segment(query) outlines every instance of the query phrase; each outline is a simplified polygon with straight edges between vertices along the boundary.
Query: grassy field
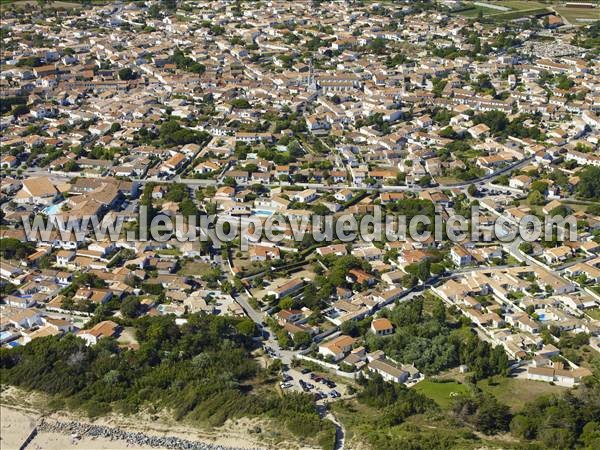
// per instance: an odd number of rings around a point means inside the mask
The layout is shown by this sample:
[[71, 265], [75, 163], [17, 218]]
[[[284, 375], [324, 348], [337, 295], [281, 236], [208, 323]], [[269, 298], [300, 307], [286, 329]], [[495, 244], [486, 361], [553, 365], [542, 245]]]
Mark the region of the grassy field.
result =
[[195, 276], [195, 275], [199, 276], [206, 272], [211, 266], [207, 263], [196, 261], [190, 261], [185, 264], [178, 272], [179, 275], [191, 276]]
[[527, 403], [543, 395], [557, 394], [564, 392], [566, 388], [551, 385], [548, 383], [523, 379], [499, 377], [493, 377], [491, 384], [486, 380], [478, 382], [478, 386], [482, 391], [490, 393], [496, 397], [501, 402], [509, 406], [513, 411], [517, 411]]
[[438, 382], [426, 379], [413, 387], [413, 389], [432, 399], [441, 407], [445, 409], [449, 408], [453, 397], [457, 394], [466, 393], [470, 390], [466, 385], [454, 381]]
[[477, 3], [486, 3], [492, 6], [497, 6], [510, 9], [511, 10], [504, 11], [490, 7], [484, 7], [486, 6], [472, 4], [473, 8], [471, 9], [459, 12], [460, 15], [476, 16], [481, 9], [483, 15], [498, 15], [528, 10], [544, 8], [549, 5], [536, 1], [489, 1], [481, 0]]
[[585, 311], [587, 315], [588, 315], [594, 319], [595, 320], [600, 320], [600, 308], [594, 308], [592, 309], [588, 309]]
[[499, 11], [491, 8], [487, 8], [482, 6], [476, 5], [473, 6], [475, 7], [460, 11], [458, 13], [459, 15], [467, 17], [477, 17], [481, 11], [483, 16], [487, 16], [496, 13], [500, 12]]
[[588, 205], [578, 203], [570, 202], [567, 201], [563, 203], [575, 212], [583, 212], [587, 209]]
[[496, 14], [489, 17], [497, 22], [501, 22], [519, 19], [547, 13], [549, 11], [548, 8], [531, 8], [533, 9], [521, 10], [517, 10], [504, 13]]
[[547, 7], [549, 5], [536, 1], [526, 1], [510, 0], [508, 1], [503, 1], [485, 2], [491, 5], [500, 6], [511, 9], [508, 11], [503, 11], [479, 5], [473, 5], [473, 8], [458, 12], [458, 14], [468, 17], [477, 17], [480, 13], [484, 16], [495, 21], [505, 21], [541, 14], [549, 11]]
[[181, 252], [177, 249], [173, 248], [169, 249], [161, 249], [157, 250], [157, 252], [159, 255], [168, 256], [181, 256]]
[[589, 9], [577, 8], [570, 8], [559, 6], [554, 8], [556, 12], [572, 25], [585, 25], [589, 21], [578, 21], [577, 18], [584, 19], [591, 19], [600, 20], [600, 8]]
[[436, 177], [435, 180], [441, 185], [446, 185], [450, 184], [459, 183], [463, 180], [461, 180], [455, 177], [453, 177], [447, 176], [449, 177]]
[[506, 1], [494, 1], [489, 3], [496, 5], [510, 8], [513, 10], [526, 10], [538, 8], [543, 8], [547, 6], [547, 4], [535, 1], [514, 0], [508, 0]]
[[[422, 414], [411, 416], [403, 423], [393, 426], [383, 425], [381, 411], [364, 405], [354, 399], [332, 403], [331, 407], [336, 416], [344, 425], [346, 432], [346, 447], [356, 449], [378, 448], [372, 443], [384, 441], [401, 442], [397, 439], [410, 439], [414, 442], [421, 442], [430, 441], [433, 434], [439, 441], [438, 448], [443, 448], [443, 442], [447, 439], [454, 440], [452, 448], [464, 450], [477, 449], [507, 449], [514, 448], [515, 441], [505, 440], [503, 436], [498, 436], [488, 439], [475, 435], [470, 428], [461, 425], [447, 416], [441, 413]], [[396, 448], [404, 448], [400, 446]]]
[[583, 25], [590, 23], [589, 20], [579, 21], [576, 19], [593, 19], [600, 20], [600, 8], [589, 9], [581, 8], [570, 8], [566, 7], [560, 2], [544, 3], [537, 1], [511, 0], [497, 1], [484, 2], [494, 5], [510, 8], [510, 11], [505, 12], [479, 5], [473, 5], [473, 7], [456, 13], [466, 17], [477, 17], [480, 13], [484, 16], [499, 22], [517, 19], [547, 12], [554, 10], [568, 22], [573, 25]]

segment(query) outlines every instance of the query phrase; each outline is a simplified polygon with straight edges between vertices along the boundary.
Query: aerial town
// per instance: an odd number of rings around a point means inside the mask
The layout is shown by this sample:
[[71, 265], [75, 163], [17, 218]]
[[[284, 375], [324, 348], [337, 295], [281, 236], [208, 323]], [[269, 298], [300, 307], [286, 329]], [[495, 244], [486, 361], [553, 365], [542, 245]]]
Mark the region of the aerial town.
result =
[[[2, 2], [0, 137], [0, 364], [3, 448], [399, 449], [600, 448], [600, 6], [599, 2], [507, 1], [129, 1]], [[369, 239], [378, 222], [349, 238], [342, 223], [375, 217], [410, 224], [410, 235]], [[338, 233], [319, 240], [315, 219], [331, 223]], [[530, 240], [530, 224], [562, 219]], [[467, 218], [456, 239], [455, 218]]]

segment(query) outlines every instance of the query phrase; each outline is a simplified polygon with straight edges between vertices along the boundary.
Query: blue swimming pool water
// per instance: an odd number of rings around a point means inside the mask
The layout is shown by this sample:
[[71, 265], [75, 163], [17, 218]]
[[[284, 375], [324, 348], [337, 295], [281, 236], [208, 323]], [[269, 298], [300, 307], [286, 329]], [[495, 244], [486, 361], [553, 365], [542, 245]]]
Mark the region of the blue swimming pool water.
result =
[[261, 216], [271, 216], [273, 213], [273, 211], [265, 210], [255, 210], [254, 213], [254, 215]]
[[44, 208], [43, 212], [47, 215], [52, 215], [57, 213], [60, 212], [60, 211], [62, 204], [58, 203], [60, 204], [57, 204], [51, 205], [45, 208]]
[[12, 334], [9, 332], [3, 331], [1, 332], [0, 333], [0, 340], [3, 340], [11, 336]]

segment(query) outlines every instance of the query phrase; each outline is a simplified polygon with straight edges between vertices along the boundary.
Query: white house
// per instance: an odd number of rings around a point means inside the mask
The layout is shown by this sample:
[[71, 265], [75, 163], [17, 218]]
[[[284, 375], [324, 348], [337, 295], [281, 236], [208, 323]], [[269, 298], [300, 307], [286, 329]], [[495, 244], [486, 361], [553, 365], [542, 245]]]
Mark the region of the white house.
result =
[[355, 342], [355, 339], [346, 335], [342, 335], [338, 337], [326, 342], [319, 345], [318, 353], [326, 357], [330, 356], [336, 361], [341, 360], [347, 353], [351, 351], [352, 347]]
[[317, 197], [317, 191], [314, 189], [306, 189], [304, 190], [296, 193], [292, 196], [292, 200], [297, 202], [308, 203], [316, 199]]
[[117, 332], [119, 327], [115, 322], [111, 321], [101, 321], [90, 329], [86, 330], [81, 330], [77, 335], [81, 338], [85, 340], [88, 346], [97, 344], [99, 340], [106, 337], [110, 337], [114, 336]]
[[409, 379], [409, 373], [391, 362], [384, 358], [376, 359], [370, 362], [367, 366], [368, 370], [372, 372], [377, 373], [382, 376], [385, 381], [399, 383], [403, 383]]
[[463, 247], [459, 245], [452, 246], [452, 248], [450, 253], [452, 260], [455, 265], [460, 267], [471, 263], [472, 257], [470, 253]]
[[580, 383], [583, 378], [592, 374], [590, 370], [585, 368], [565, 369], [563, 362], [554, 362], [552, 366], [536, 367], [532, 366], [528, 367], [527, 376], [529, 380], [552, 382], [561, 386], [572, 387]]
[[346, 202], [352, 199], [353, 195], [353, 192], [349, 189], [343, 189], [339, 191], [338, 191], [334, 194], [334, 198], [337, 200], [341, 202]]
[[373, 333], [377, 336], [385, 336], [389, 335], [393, 333], [393, 326], [391, 322], [386, 318], [377, 318], [372, 321], [370, 328]]

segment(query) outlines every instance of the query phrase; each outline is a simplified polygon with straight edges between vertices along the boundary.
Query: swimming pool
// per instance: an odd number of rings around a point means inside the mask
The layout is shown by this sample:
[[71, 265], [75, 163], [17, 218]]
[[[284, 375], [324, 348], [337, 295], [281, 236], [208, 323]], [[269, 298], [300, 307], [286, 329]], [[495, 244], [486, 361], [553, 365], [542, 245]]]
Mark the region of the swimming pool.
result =
[[0, 343], [3, 343], [10, 340], [16, 339], [19, 336], [14, 333], [6, 331], [2, 331], [1, 333], [0, 331]]
[[269, 216], [273, 215], [274, 212], [269, 210], [255, 210], [254, 213], [254, 215], [259, 216], [265, 216], [269, 217]]
[[12, 336], [12, 333], [4, 331], [1, 331], [0, 334], [0, 341], [2, 341]]
[[43, 213], [44, 213], [47, 215], [53, 215], [59, 213], [61, 209], [62, 205], [62, 203], [57, 204], [51, 205], [43, 209]]

